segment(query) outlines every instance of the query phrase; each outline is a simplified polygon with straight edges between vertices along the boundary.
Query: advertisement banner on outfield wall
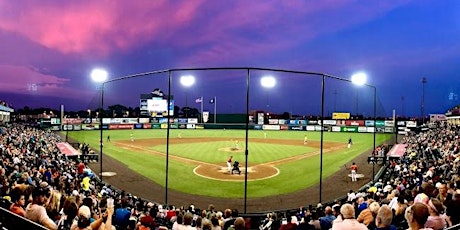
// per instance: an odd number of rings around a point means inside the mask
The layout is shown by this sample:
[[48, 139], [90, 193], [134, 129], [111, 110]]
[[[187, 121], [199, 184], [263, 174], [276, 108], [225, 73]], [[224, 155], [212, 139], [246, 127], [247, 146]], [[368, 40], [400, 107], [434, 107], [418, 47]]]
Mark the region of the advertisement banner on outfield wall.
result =
[[168, 128], [168, 124], [166, 123], [161, 123], [160, 125], [161, 129], [167, 129]]
[[190, 126], [190, 127], [194, 127], [196, 129], [204, 129], [204, 127], [205, 126], [201, 125], [195, 124], [197, 125], [193, 124], [192, 125], [194, 126]]
[[153, 125], [149, 124], [143, 124], [143, 128], [146, 129], [151, 129], [151, 126]]
[[254, 125], [254, 130], [262, 130], [262, 125]]
[[278, 125], [263, 125], [263, 130], [280, 130], [280, 126]]
[[394, 131], [393, 127], [385, 127], [385, 133], [393, 133]]
[[385, 126], [388, 127], [393, 127], [394, 125], [394, 121], [390, 120], [386, 120], [388, 121], [385, 121]]
[[287, 124], [287, 120], [285, 119], [280, 119], [278, 120], [278, 124], [281, 124], [279, 125], [283, 124]]
[[187, 118], [179, 118], [178, 117], [177, 122], [180, 123], [186, 124], [187, 122]]
[[406, 123], [406, 127], [412, 127], [412, 128], [417, 126], [417, 125], [416, 121], [407, 121]]
[[346, 127], [341, 127], [341, 132], [356, 132], [358, 131], [357, 127], [344, 126]]
[[159, 118], [158, 120], [160, 124], [163, 124], [168, 123], [168, 118]]
[[322, 127], [323, 126], [317, 125], [315, 126], [313, 127], [315, 127], [315, 131], [321, 131]]
[[143, 129], [143, 124], [134, 124], [134, 129]]
[[397, 121], [397, 126], [406, 126], [406, 125], [405, 121]]
[[367, 127], [361, 126], [359, 127], [358, 128], [358, 132], [362, 133], [363, 132], [367, 132], [367, 130], [368, 132]]
[[277, 125], [279, 122], [279, 120], [277, 119], [269, 119], [268, 122], [269, 120], [269, 124], [273, 125]]
[[337, 126], [333, 126], [332, 128], [332, 132], [340, 132], [341, 131], [341, 127]]
[[336, 123], [337, 126], [346, 126], [346, 120], [337, 120]]
[[150, 123], [150, 119], [148, 118], [139, 118], [139, 123], [145, 124]]
[[374, 120], [365, 120], [365, 126], [374, 126]]
[[82, 130], [81, 125], [73, 125], [73, 130], [77, 131]]
[[337, 121], [335, 120], [324, 120], [324, 125], [336, 125]]
[[280, 126], [280, 130], [288, 130], [289, 128], [289, 126], [287, 125], [280, 125], [279, 128]]
[[197, 125], [193, 124], [187, 124], [187, 127], [185, 128], [190, 129], [195, 129], [195, 126]]
[[181, 129], [186, 129], [187, 128], [187, 124], [178, 124], [178, 128]]
[[379, 120], [376, 121], [376, 125], [377, 127], [381, 127], [385, 126], [385, 121]]
[[160, 129], [162, 124], [152, 124], [151, 127], [151, 129]]
[[315, 126], [313, 125], [308, 125], [307, 127], [306, 125], [306, 130], [309, 131], [315, 131]]
[[350, 119], [350, 113], [338, 113], [334, 112], [332, 115], [332, 119]]
[[367, 132], [372, 133], [374, 132], [375, 128], [373, 127], [365, 127], [367, 128]]
[[364, 126], [365, 123], [364, 120], [346, 120], [346, 126]]
[[95, 130], [99, 128], [94, 125], [90, 124], [83, 124], [81, 126], [83, 131], [84, 130]]
[[131, 124], [111, 124], [110, 126], [109, 124], [109, 129], [133, 129], [133, 125]]
[[308, 119], [307, 124], [312, 125], [317, 125], [318, 123], [318, 121], [316, 120], [309, 120]]
[[159, 123], [159, 119], [155, 118], [150, 118], [150, 123]]
[[376, 127], [376, 133], [384, 133], [384, 128], [382, 127]]
[[111, 122], [111, 118], [103, 118], [102, 121], [103, 124], [110, 124]]
[[64, 120], [63, 124], [79, 124], [83, 123], [83, 119], [77, 118], [64, 118]]
[[173, 129], [178, 129], [178, 127], [179, 129], [178, 124], [170, 124], [170, 128]]
[[198, 122], [198, 118], [188, 118], [188, 123], [195, 124], [199, 123]]
[[290, 126], [289, 129], [292, 130], [296, 130], [300, 131], [305, 130], [304, 127], [305, 126]]

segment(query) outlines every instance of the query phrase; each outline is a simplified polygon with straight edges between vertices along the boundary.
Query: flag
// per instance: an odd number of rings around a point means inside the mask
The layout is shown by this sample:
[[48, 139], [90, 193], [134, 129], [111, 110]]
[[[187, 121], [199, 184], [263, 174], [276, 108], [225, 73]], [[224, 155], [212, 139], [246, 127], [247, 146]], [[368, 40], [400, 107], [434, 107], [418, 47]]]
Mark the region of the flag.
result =
[[215, 102], [215, 99], [210, 99], [209, 103], [212, 104], [216, 103]]
[[198, 98], [194, 101], [197, 103], [202, 103], [202, 98]]

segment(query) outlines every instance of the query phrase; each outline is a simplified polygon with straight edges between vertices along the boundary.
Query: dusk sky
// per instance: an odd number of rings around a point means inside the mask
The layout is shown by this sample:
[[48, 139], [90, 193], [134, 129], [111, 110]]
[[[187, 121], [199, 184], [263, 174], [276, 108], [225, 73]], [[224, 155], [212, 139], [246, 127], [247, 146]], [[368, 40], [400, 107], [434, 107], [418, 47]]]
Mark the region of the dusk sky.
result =
[[[84, 110], [94, 105], [98, 92], [96, 84], [90, 79], [90, 71], [95, 68], [105, 68], [112, 79], [135, 73], [175, 68], [228, 67], [257, 67], [326, 73], [348, 79], [354, 73], [362, 71], [367, 74], [368, 84], [377, 87], [379, 112], [388, 117], [393, 109], [406, 116], [421, 116], [422, 76], [428, 80], [425, 86], [425, 113], [444, 113], [447, 109], [459, 104], [460, 80], [460, 0], [401, 0], [379, 1], [333, 0], [309, 1], [209, 1], [197, 0], [175, 1], [115, 1], [111, 0], [91, 1], [4, 1], [0, 3], [0, 99], [9, 102], [16, 110], [27, 105], [33, 108], [42, 107], [58, 108], [63, 103], [68, 110]], [[134, 83], [127, 82], [123, 84], [125, 91], [118, 91], [119, 101], [108, 93], [108, 105], [118, 103], [134, 107], [139, 105], [139, 92]], [[208, 88], [201, 91], [191, 91], [186, 100], [190, 104], [197, 96], [204, 96], [206, 100], [218, 94]], [[270, 103], [279, 104], [279, 112], [290, 110], [281, 106], [289, 96], [277, 97], [270, 92]], [[229, 95], [221, 95], [220, 111], [231, 111], [230, 105], [226, 106]], [[175, 92], [177, 105], [184, 106], [183, 92]], [[230, 75], [212, 78], [219, 82], [229, 81]], [[216, 83], [211, 89], [218, 91], [227, 84]], [[352, 96], [339, 92], [335, 95], [341, 98]], [[295, 79], [287, 79], [282, 81], [296, 84]], [[149, 82], [151, 89], [156, 88], [155, 82]], [[349, 109], [353, 113], [354, 104], [350, 102]], [[207, 103], [205, 109], [213, 109]], [[333, 90], [329, 87], [328, 96]]]

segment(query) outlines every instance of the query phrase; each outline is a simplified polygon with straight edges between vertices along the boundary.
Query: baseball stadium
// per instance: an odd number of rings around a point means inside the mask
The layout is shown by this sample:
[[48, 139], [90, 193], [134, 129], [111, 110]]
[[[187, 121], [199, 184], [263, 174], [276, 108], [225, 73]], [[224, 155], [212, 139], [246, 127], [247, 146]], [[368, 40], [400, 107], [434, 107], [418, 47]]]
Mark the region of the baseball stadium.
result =
[[[209, 210], [211, 206], [217, 210], [237, 210], [241, 216], [246, 218], [248, 228], [262, 229], [267, 213], [277, 213], [280, 219], [307, 210], [312, 211], [347, 202], [350, 193], [362, 193], [379, 200], [390, 191], [383, 191], [383, 184], [394, 182], [392, 167], [407, 155], [405, 137], [421, 130], [416, 120], [398, 120], [394, 117], [386, 117], [387, 111], [380, 105], [377, 88], [364, 82], [357, 86], [352, 80], [322, 73], [244, 67], [232, 68], [171, 69], [137, 74], [102, 81], [86, 111], [76, 117], [66, 112], [65, 105], [61, 106], [60, 116], [42, 118], [40, 124], [57, 134], [61, 140], [56, 144], [66, 159], [86, 164], [95, 196], [104, 197], [110, 192], [126, 195], [138, 203], [144, 202], [161, 210]], [[125, 85], [137, 86], [125, 89]]]

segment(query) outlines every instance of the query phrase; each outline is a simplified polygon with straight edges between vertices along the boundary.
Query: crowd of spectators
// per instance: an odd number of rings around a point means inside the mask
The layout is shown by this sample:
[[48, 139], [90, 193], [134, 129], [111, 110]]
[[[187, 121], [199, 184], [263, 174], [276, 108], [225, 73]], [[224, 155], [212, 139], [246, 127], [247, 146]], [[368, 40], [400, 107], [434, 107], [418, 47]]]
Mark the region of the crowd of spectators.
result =
[[[42, 130], [18, 124], [13, 124], [0, 129], [0, 196], [7, 200], [7, 209], [16, 214], [51, 229], [210, 229], [214, 230], [241, 229], [249, 229], [251, 225], [249, 218], [245, 218], [235, 209], [216, 210], [213, 205], [200, 209], [192, 204], [188, 207], [175, 207], [171, 205], [163, 205], [148, 201], [99, 182], [83, 162], [67, 159], [55, 145], [62, 140], [60, 136], [50, 131]], [[460, 223], [460, 188], [459, 171], [460, 157], [459, 142], [460, 128], [440, 122], [435, 128], [419, 133], [410, 133], [400, 141], [406, 145], [406, 152], [402, 158], [387, 161], [387, 169], [381, 178], [362, 191], [350, 191], [344, 200], [339, 200], [326, 204], [318, 204], [312, 207], [267, 214], [265, 219], [260, 221], [260, 230], [323, 229], [440, 229]], [[84, 151], [91, 151], [87, 146]]]

